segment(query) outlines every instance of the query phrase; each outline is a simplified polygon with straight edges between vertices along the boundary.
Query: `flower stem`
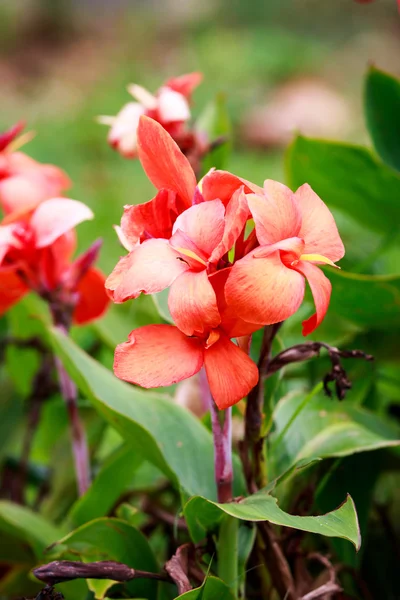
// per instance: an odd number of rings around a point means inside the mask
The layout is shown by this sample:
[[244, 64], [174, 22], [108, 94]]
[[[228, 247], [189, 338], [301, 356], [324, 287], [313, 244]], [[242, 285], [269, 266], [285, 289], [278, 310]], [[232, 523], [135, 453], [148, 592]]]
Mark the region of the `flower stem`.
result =
[[218, 575], [230, 588], [236, 599], [238, 591], [238, 540], [239, 520], [227, 514], [222, 520], [219, 531], [218, 544]]
[[[79, 496], [81, 496], [86, 492], [90, 485], [90, 467], [89, 454], [85, 432], [84, 428], [80, 419], [77, 404], [77, 388], [67, 373], [60, 359], [56, 355], [55, 362], [59, 382], [60, 390], [66, 404], [68, 414], [72, 443], [72, 448]], [[58, 319], [56, 311], [53, 311], [53, 317], [55, 325], [62, 333], [68, 334], [68, 329], [65, 324]]]
[[210, 409], [214, 446], [214, 469], [218, 501], [222, 503], [230, 502], [233, 496], [232, 486], [233, 482], [232, 451], [232, 409], [229, 408], [224, 411], [219, 411], [213, 399], [210, 391], [206, 374], [203, 368], [200, 373], [200, 378], [203, 397], [208, 400], [208, 404]]

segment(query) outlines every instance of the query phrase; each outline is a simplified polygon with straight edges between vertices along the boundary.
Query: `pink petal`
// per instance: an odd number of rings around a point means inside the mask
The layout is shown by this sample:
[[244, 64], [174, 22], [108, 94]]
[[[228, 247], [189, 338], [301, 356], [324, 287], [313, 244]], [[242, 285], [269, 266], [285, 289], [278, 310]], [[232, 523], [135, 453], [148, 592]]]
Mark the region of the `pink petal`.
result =
[[157, 100], [158, 100], [158, 113], [161, 123], [184, 122], [190, 118], [190, 111], [187, 99], [181, 94], [167, 87], [164, 87], [160, 89]]
[[177, 145], [161, 125], [149, 117], [141, 116], [137, 132], [139, 157], [143, 167], [149, 179], [157, 189], [165, 188], [175, 192], [179, 195], [187, 207], [191, 206], [196, 184], [196, 177], [188, 160], [182, 153]]
[[245, 193], [255, 193], [263, 194], [262, 188], [230, 173], [226, 171], [218, 170], [212, 170], [205, 175], [201, 181], [201, 191], [205, 200], [208, 201], [219, 198], [226, 206], [233, 194], [237, 189], [244, 185], [244, 189]]
[[175, 326], [163, 325], [148, 325], [135, 330], [129, 335], [129, 341], [118, 345], [115, 352], [114, 365], [114, 373], [119, 378], [146, 388], [151, 388], [170, 385], [192, 376], [199, 371], [203, 364], [203, 349], [199, 340], [195, 338], [188, 338]]
[[221, 242], [225, 225], [225, 210], [224, 206], [220, 200], [214, 200], [192, 206], [177, 217], [173, 229], [173, 234], [179, 230], [185, 234], [207, 257], [211, 255], [216, 246]]
[[165, 85], [179, 93], [188, 98], [190, 97], [194, 89], [200, 84], [203, 79], [203, 74], [199, 72], [195, 72], [191, 73], [176, 77], [171, 78], [167, 81]]
[[330, 300], [332, 286], [330, 281], [318, 267], [306, 261], [301, 261], [296, 265], [295, 269], [304, 275], [309, 283], [316, 307], [316, 313], [303, 322], [303, 335], [305, 336], [311, 333], [320, 325], [324, 318], [328, 309]]
[[258, 368], [248, 355], [225, 336], [221, 335], [218, 341], [204, 351], [204, 362], [211, 393], [219, 409], [223, 410], [235, 404], [248, 394], [257, 383], [259, 377]]
[[102, 272], [97, 269], [92, 267], [86, 273], [80, 281], [76, 291], [79, 299], [73, 314], [73, 322], [80, 325], [88, 323], [102, 316], [106, 310], [109, 304], [109, 299], [106, 293], [104, 285], [105, 281], [105, 277]]
[[150, 294], [159, 292], [172, 284], [176, 277], [188, 269], [188, 265], [183, 261], [179, 259], [180, 255], [169, 245], [167, 240], [155, 239], [150, 239], [138, 246], [128, 255], [121, 258], [106, 282], [106, 287], [115, 302], [120, 303], [132, 298], [136, 298], [142, 293]]
[[81, 202], [74, 200], [62, 198], [52, 198], [41, 203], [37, 208], [33, 214], [30, 223], [31, 228], [35, 234], [36, 248], [42, 248], [50, 245], [59, 237], [67, 232], [83, 221], [93, 219], [93, 212], [86, 205]]
[[21, 299], [29, 290], [25, 283], [22, 281], [13, 268], [0, 268], [0, 315], [4, 314], [4, 313]]
[[220, 258], [233, 247], [244, 227], [249, 216], [250, 216], [247, 201], [243, 186], [235, 191], [227, 205], [225, 215], [225, 225], [222, 239], [212, 252], [209, 261], [212, 263], [217, 263]]
[[182, 332], [189, 336], [195, 335], [200, 335], [218, 326], [221, 320], [217, 307], [216, 296], [212, 286], [209, 281], [206, 271], [204, 270], [200, 272], [195, 272], [187, 271], [176, 278], [171, 287], [169, 294], [168, 303], [169, 309], [175, 323]]
[[333, 216], [325, 204], [311, 188], [308, 184], [304, 184], [295, 193], [295, 197], [298, 203], [302, 218], [302, 225], [299, 234], [306, 242], [305, 253], [309, 254], [315, 253], [324, 255], [335, 263], [344, 256], [345, 251]]
[[272, 244], [285, 239], [297, 236], [301, 226], [301, 216], [296, 204], [293, 193], [285, 186], [277, 182], [268, 179], [264, 184], [265, 193], [263, 196], [251, 194], [247, 195], [248, 205], [255, 222], [255, 226], [258, 242], [262, 245]]
[[141, 241], [146, 237], [162, 238], [169, 239], [172, 234], [172, 226], [177, 214], [176, 201], [176, 193], [162, 188], [153, 199], [148, 202], [139, 205], [125, 206], [123, 215], [121, 221], [121, 229], [126, 239], [132, 247], [139, 241]]
[[124, 106], [114, 119], [114, 122], [108, 134], [108, 141], [111, 146], [119, 151], [124, 156], [128, 158], [133, 158], [137, 156], [137, 131], [140, 117], [144, 114], [145, 109], [140, 103], [132, 102]]
[[282, 262], [278, 251], [274, 252], [265, 258], [255, 258], [254, 254], [257, 249], [233, 265], [225, 287], [225, 293], [227, 304], [232, 306], [240, 318], [251, 323], [258, 323], [266, 325], [275, 323], [285, 320], [297, 311], [303, 299], [305, 286], [304, 278], [294, 270], [286, 267]]

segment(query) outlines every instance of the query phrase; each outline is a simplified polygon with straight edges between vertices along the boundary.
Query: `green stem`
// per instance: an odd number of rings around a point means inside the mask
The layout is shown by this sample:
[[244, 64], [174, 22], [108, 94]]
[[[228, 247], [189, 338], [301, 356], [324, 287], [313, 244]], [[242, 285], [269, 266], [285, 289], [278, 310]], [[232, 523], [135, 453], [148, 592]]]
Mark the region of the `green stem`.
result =
[[231, 589], [233, 594], [237, 599], [238, 591], [238, 537], [239, 521], [230, 515], [226, 515], [221, 522], [218, 541], [218, 575]]

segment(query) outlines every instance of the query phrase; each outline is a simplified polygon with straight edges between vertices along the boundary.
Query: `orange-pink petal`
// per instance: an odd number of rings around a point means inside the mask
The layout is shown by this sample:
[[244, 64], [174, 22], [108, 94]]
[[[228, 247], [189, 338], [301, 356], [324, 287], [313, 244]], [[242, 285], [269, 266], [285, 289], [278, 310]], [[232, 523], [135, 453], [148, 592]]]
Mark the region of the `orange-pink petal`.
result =
[[29, 290], [26, 284], [22, 281], [13, 268], [0, 268], [0, 315], [4, 314], [4, 313], [21, 299]]
[[299, 261], [295, 268], [298, 271], [306, 277], [314, 299], [316, 309], [316, 313], [303, 322], [303, 335], [305, 336], [311, 333], [320, 325], [324, 318], [328, 309], [330, 300], [332, 286], [330, 281], [318, 267], [306, 261]]
[[106, 287], [115, 302], [120, 303], [132, 298], [136, 298], [142, 293], [150, 294], [159, 292], [172, 284], [176, 277], [188, 269], [188, 265], [181, 259], [179, 254], [169, 245], [167, 240], [157, 239], [150, 239], [138, 246], [126, 256], [120, 259], [113, 271], [107, 279]]
[[73, 314], [73, 321], [77, 324], [85, 324], [94, 320], [102, 316], [106, 310], [109, 304], [109, 299], [106, 293], [104, 285], [105, 281], [105, 276], [100, 270], [91, 267], [81, 279], [77, 288], [78, 297], [78, 301]]
[[186, 337], [178, 328], [168, 325], [148, 325], [132, 331], [129, 337], [129, 341], [118, 345], [115, 352], [114, 365], [114, 373], [119, 378], [146, 388], [151, 388], [171, 385], [192, 376], [199, 371], [203, 364], [203, 348], [199, 339]]
[[171, 286], [169, 294], [168, 303], [169, 309], [175, 323], [182, 332], [189, 336], [196, 334], [201, 335], [208, 331], [217, 327], [221, 320], [217, 305], [216, 296], [213, 288], [207, 276], [207, 272], [205, 270], [198, 272], [187, 271], [177, 277]]
[[219, 409], [223, 410], [235, 404], [248, 394], [257, 383], [259, 377], [258, 368], [248, 355], [225, 336], [221, 335], [218, 341], [204, 351], [204, 363], [211, 393]]
[[305, 284], [304, 279], [298, 272], [286, 267], [281, 261], [279, 251], [274, 252], [265, 258], [255, 258], [254, 254], [258, 249], [234, 264], [226, 282], [225, 293], [227, 304], [232, 306], [240, 318], [251, 323], [259, 323], [265, 325], [276, 323], [285, 320], [297, 311], [304, 297]]
[[233, 194], [237, 189], [244, 185], [244, 189], [245, 193], [252, 193], [263, 194], [263, 189], [260, 187], [248, 181], [234, 175], [227, 171], [219, 170], [210, 170], [203, 178], [201, 182], [201, 191], [205, 201], [213, 200], [217, 198], [221, 200], [226, 206]]
[[194, 72], [186, 74], [177, 77], [171, 78], [167, 81], [165, 85], [177, 92], [188, 98], [189, 98], [196, 87], [200, 84], [203, 79], [203, 74], [199, 72]]
[[243, 186], [235, 191], [227, 205], [225, 215], [225, 224], [222, 239], [218, 245], [216, 245], [211, 254], [209, 261], [212, 263], [217, 263], [219, 259], [233, 247], [244, 227], [249, 216], [249, 212], [246, 195], [245, 195]]
[[191, 207], [178, 216], [173, 227], [173, 232], [181, 231], [208, 257], [222, 240], [225, 224], [225, 208], [221, 201], [217, 199], [212, 201], [200, 203]]
[[34, 231], [36, 247], [41, 248], [48, 246], [54, 242], [57, 238], [66, 233], [83, 221], [93, 219], [93, 214], [90, 208], [81, 202], [74, 200], [63, 198], [52, 198], [43, 202], [37, 207], [32, 216], [30, 223], [31, 229]]
[[177, 214], [176, 203], [176, 193], [166, 189], [161, 189], [153, 199], [148, 202], [139, 205], [125, 206], [123, 215], [121, 221], [121, 229], [126, 239], [132, 247], [139, 241], [146, 237], [162, 238], [169, 239], [172, 234], [172, 227]]
[[299, 234], [305, 241], [305, 254], [311, 254], [316, 253], [324, 256], [335, 262], [342, 258], [345, 253], [344, 247], [342, 242], [333, 216], [327, 207], [324, 203], [308, 184], [304, 184], [295, 192], [295, 196], [302, 218], [302, 225]]
[[158, 190], [165, 188], [177, 193], [184, 202], [186, 207], [191, 206], [196, 184], [196, 177], [188, 160], [171, 137], [159, 123], [149, 117], [141, 116], [137, 132], [137, 138], [139, 158], [148, 177]]

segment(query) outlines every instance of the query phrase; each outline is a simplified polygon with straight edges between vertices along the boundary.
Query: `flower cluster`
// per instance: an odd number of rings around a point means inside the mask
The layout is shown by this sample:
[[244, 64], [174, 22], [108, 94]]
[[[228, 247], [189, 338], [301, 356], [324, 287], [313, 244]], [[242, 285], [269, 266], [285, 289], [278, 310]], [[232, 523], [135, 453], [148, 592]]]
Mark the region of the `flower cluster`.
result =
[[248, 394], [258, 381], [258, 369], [248, 355], [249, 336], [263, 326], [283, 321], [295, 313], [303, 300], [307, 279], [315, 301], [316, 313], [303, 323], [303, 332], [306, 336], [322, 322], [329, 304], [332, 285], [317, 265], [326, 264], [332, 265], [344, 255], [344, 249], [332, 215], [320, 198], [306, 184], [294, 192], [278, 182], [267, 180], [262, 188], [226, 171], [212, 170], [197, 184], [195, 175], [188, 161], [166, 130], [152, 118], [141, 116], [137, 132], [137, 147], [139, 158], [147, 175], [159, 192], [146, 204], [125, 207], [118, 236], [129, 253], [121, 259], [105, 283], [112, 300], [118, 303], [137, 297], [142, 293], [151, 295], [170, 287], [168, 305], [175, 325], [148, 325], [132, 331], [127, 342], [118, 346], [115, 354], [114, 371], [118, 377], [145, 387], [167, 386], [194, 375], [204, 366], [214, 400], [221, 410], [229, 407]]
[[180, 147], [192, 146], [192, 135], [186, 130], [185, 125], [190, 118], [190, 100], [192, 93], [202, 80], [202, 73], [192, 73], [169, 79], [154, 95], [141, 86], [134, 84], [128, 85], [128, 92], [138, 101], [127, 103], [115, 117], [103, 116], [99, 118], [99, 122], [110, 126], [108, 138], [110, 145], [127, 158], [137, 158], [137, 129], [141, 115], [150, 117], [160, 123], [178, 143]]
[[0, 205], [5, 216], [0, 224], [0, 315], [16, 303], [29, 291], [33, 291], [47, 300], [53, 310], [64, 311], [67, 322], [72, 317], [75, 323], [86, 323], [100, 316], [107, 307], [108, 298], [104, 290], [104, 275], [92, 266], [97, 256], [100, 244], [96, 243], [79, 258], [71, 260], [76, 248], [75, 226], [94, 216], [86, 204], [60, 196], [71, 185], [68, 178], [58, 167], [38, 163], [26, 155], [12, 150], [19, 143], [16, 138], [22, 127], [18, 125], [0, 136]]

